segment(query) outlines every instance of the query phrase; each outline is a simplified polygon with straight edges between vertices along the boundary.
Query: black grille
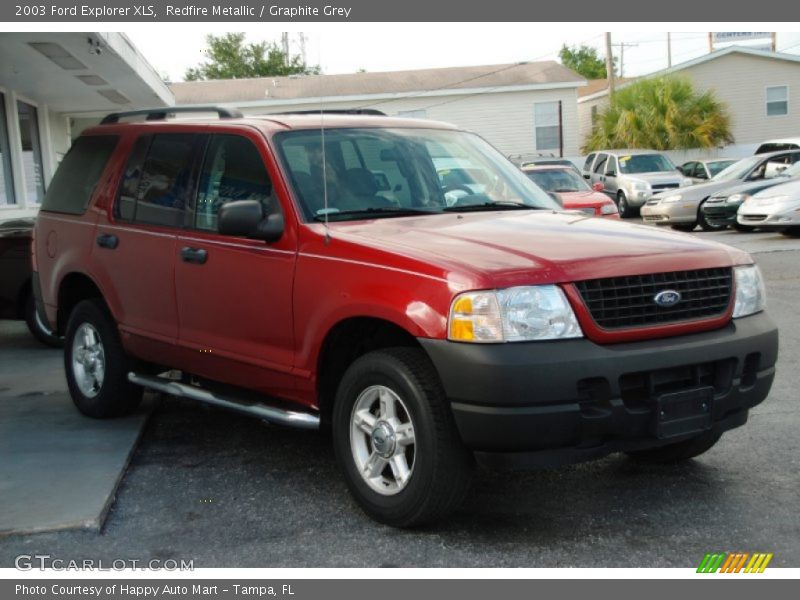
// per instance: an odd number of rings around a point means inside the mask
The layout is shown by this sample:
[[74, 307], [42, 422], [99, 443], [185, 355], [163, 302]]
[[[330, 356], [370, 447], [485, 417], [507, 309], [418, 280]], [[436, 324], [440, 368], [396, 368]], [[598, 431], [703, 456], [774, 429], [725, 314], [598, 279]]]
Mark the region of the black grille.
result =
[[[640, 327], [716, 317], [722, 315], [728, 307], [732, 289], [732, 272], [730, 268], [712, 268], [695, 270], [598, 279], [576, 282], [576, 287], [595, 322], [605, 329], [616, 329]], [[664, 290], [674, 290], [680, 292], [682, 299], [673, 306], [663, 307], [655, 303], [655, 295]]]
[[650, 187], [655, 192], [676, 189], [680, 186], [676, 183], [674, 184], [655, 184]]

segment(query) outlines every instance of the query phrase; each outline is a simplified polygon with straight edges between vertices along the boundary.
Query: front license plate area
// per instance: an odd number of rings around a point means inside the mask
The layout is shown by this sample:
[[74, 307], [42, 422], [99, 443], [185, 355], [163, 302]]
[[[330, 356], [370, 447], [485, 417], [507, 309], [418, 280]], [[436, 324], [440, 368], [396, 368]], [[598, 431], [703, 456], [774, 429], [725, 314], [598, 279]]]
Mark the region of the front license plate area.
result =
[[711, 428], [713, 421], [712, 415], [714, 390], [712, 387], [704, 387], [683, 391], [663, 394], [656, 399], [655, 434], [660, 439], [667, 439], [705, 431]]

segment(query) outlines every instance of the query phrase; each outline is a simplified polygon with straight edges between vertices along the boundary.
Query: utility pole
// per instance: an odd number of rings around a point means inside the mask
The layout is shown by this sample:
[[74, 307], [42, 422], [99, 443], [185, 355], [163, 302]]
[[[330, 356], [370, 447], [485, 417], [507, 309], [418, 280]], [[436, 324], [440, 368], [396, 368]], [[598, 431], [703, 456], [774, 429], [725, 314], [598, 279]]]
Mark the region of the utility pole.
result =
[[667, 42], [668, 68], [671, 68], [672, 64], [672, 59], [671, 38], [671, 33], [667, 31]]
[[615, 90], [614, 77], [613, 56], [612, 49], [611, 36], [610, 32], [606, 32], [605, 36], [606, 54], [606, 65], [609, 94], [610, 99], [613, 95]]
[[289, 43], [289, 32], [282, 32], [281, 37], [281, 41], [282, 49], [284, 56], [285, 65], [288, 66], [289, 62], [289, 50], [290, 52]]
[[709, 53], [712, 53], [714, 49], [713, 46], [713, 36], [712, 32], [708, 32], [708, 41]]
[[612, 46], [616, 46], [620, 48], [620, 77], [624, 77], [624, 51], [626, 47], [638, 47], [638, 43], [629, 43], [621, 42], [623, 43], [612, 44]]

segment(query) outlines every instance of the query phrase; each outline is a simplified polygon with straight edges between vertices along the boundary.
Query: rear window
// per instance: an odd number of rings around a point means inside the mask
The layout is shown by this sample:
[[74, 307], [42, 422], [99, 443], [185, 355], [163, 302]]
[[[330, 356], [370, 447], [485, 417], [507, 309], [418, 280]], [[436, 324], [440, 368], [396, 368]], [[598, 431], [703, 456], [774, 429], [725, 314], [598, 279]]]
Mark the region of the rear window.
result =
[[42, 204], [42, 210], [63, 213], [80, 215], [86, 211], [94, 189], [118, 141], [118, 136], [84, 136], [76, 141], [61, 162], [53, 178]]
[[800, 145], [796, 143], [786, 142], [781, 142], [779, 143], [767, 143], [763, 144], [757, 149], [756, 154], [760, 154], [772, 152], [788, 150], [792, 150], [800, 148]]

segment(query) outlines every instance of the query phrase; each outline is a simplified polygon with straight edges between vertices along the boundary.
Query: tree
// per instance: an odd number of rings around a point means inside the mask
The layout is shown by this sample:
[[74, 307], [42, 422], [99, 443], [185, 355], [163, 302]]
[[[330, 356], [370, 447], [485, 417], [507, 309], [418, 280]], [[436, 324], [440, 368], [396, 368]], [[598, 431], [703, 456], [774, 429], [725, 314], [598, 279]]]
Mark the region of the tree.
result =
[[[568, 47], [565, 43], [559, 52], [559, 57], [563, 65], [571, 69], [577, 73], [588, 79], [599, 79], [606, 78], [607, 74], [605, 60], [598, 56], [598, 52], [595, 48], [584, 45], [577, 47]], [[615, 73], [616, 71], [616, 57], [613, 61]]]
[[320, 66], [308, 66], [299, 55], [286, 55], [276, 42], [245, 43], [245, 33], [228, 33], [221, 36], [211, 34], [206, 37], [208, 58], [206, 62], [187, 70], [184, 77], [188, 81], [215, 79], [230, 79], [293, 75], [294, 74], [311, 75], [320, 73]]
[[730, 126], [730, 118], [726, 105], [718, 100], [712, 91], [698, 93], [689, 79], [673, 76], [663, 76], [644, 79], [619, 89], [610, 99], [610, 104], [597, 115], [593, 130], [584, 147], [585, 152], [606, 148], [648, 148], [664, 150], [717, 147], [734, 142]]

